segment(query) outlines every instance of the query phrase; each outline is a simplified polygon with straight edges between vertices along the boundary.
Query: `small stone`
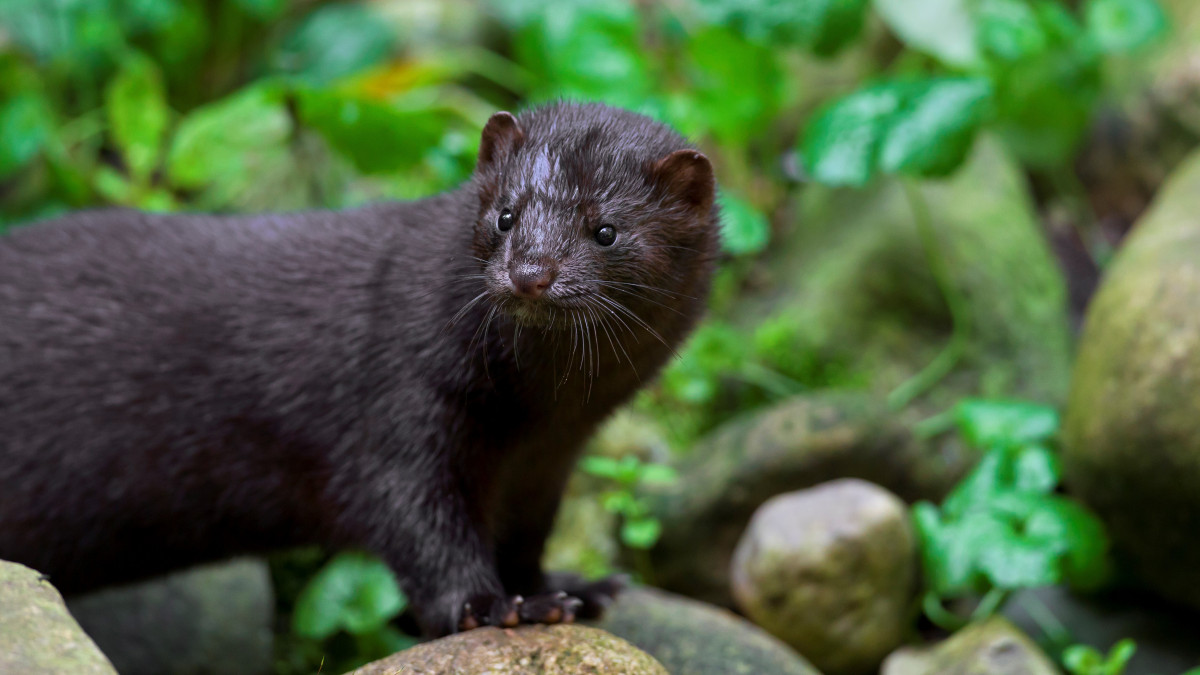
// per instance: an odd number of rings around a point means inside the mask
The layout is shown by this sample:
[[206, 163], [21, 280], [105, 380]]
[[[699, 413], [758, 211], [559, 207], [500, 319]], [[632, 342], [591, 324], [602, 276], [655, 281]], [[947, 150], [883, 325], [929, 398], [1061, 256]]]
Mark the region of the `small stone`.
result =
[[596, 628], [576, 625], [528, 626], [514, 629], [480, 628], [421, 644], [355, 670], [352, 675], [505, 675], [668, 675], [668, 671], [650, 656], [621, 639]]
[[117, 675], [115, 668], [71, 616], [57, 590], [36, 571], [15, 563], [0, 561], [0, 673], [27, 675]]
[[919, 649], [904, 648], [886, 658], [879, 675], [1058, 675], [1058, 669], [1034, 643], [1005, 619], [997, 617], [965, 628], [950, 638], [930, 648]]
[[873, 672], [886, 655], [900, 645], [911, 620], [909, 609], [914, 597], [917, 566], [915, 543], [906, 504], [883, 488], [857, 479], [844, 479], [772, 498], [755, 513], [735, 552], [732, 567], [733, 592], [742, 610], [755, 622], [793, 647], [830, 675], [854, 675]]

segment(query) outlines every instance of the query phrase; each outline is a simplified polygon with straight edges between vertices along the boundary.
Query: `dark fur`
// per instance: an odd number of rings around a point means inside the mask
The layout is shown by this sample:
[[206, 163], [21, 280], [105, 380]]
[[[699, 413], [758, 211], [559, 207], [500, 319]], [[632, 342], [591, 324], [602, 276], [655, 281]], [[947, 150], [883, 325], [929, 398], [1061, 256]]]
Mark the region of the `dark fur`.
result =
[[[0, 241], [0, 556], [42, 570], [66, 594], [124, 582], [227, 556], [310, 543], [372, 549], [395, 569], [425, 631], [437, 635], [483, 621], [512, 595], [550, 591], [538, 562], [566, 479], [583, 442], [600, 422], [663, 365], [671, 350], [634, 319], [599, 300], [619, 301], [671, 346], [678, 345], [702, 310], [718, 239], [710, 166], [681, 137], [645, 117], [597, 105], [558, 104], [512, 117], [500, 113], [488, 124], [475, 177], [453, 192], [410, 203], [389, 203], [351, 211], [229, 217], [88, 211], [12, 232]], [[525, 302], [508, 293], [507, 269], [527, 263], [548, 264], [558, 275], [545, 298]], [[592, 239], [599, 222], [615, 224], [619, 240], [606, 249]], [[501, 234], [495, 220], [504, 206], [515, 212], [515, 228]], [[598, 285], [593, 279], [656, 287]], [[462, 614], [469, 602], [480, 620]]]

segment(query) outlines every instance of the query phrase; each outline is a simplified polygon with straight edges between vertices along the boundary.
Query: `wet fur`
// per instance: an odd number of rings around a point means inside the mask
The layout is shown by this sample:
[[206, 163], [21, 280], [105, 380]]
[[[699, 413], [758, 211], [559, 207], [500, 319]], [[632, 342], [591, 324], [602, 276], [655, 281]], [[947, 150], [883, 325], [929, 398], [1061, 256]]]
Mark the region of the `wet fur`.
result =
[[[89, 211], [13, 231], [0, 241], [0, 556], [44, 571], [65, 594], [131, 581], [205, 561], [309, 543], [373, 550], [395, 569], [426, 633], [444, 634], [460, 627], [464, 603], [546, 591], [539, 559], [569, 471], [593, 429], [663, 365], [700, 315], [718, 242], [711, 187], [689, 173], [708, 160], [663, 168], [655, 163], [688, 145], [674, 132], [641, 116], [596, 105], [559, 104], [521, 114], [517, 129], [493, 128], [473, 179], [455, 191], [411, 203], [387, 203], [349, 211], [230, 217]], [[503, 289], [506, 264], [539, 256], [561, 262], [554, 302], [577, 302], [575, 314], [514, 305]], [[608, 249], [597, 246], [589, 233], [600, 221], [618, 224], [618, 242]], [[518, 224], [506, 236], [494, 227], [499, 207], [516, 211]]]

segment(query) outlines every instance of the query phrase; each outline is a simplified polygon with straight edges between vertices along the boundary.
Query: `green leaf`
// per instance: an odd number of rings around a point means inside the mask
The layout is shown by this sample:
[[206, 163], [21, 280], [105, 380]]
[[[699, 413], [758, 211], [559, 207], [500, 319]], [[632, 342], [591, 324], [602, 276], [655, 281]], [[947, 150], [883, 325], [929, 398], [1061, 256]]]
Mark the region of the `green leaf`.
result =
[[1089, 0], [1085, 8], [1085, 24], [1088, 32], [1104, 51], [1112, 53], [1132, 52], [1152, 44], [1162, 38], [1168, 31], [1169, 21], [1165, 11], [1156, 0]]
[[227, 98], [194, 110], [179, 125], [168, 153], [167, 166], [172, 183], [180, 188], [197, 189], [212, 183], [233, 187], [251, 180], [250, 170], [263, 156], [283, 147], [292, 130], [291, 119], [282, 101], [282, 92], [271, 86], [256, 86], [241, 91]]
[[329, 144], [347, 158], [361, 171], [367, 173], [381, 173], [411, 168], [420, 164], [427, 153], [438, 146], [448, 123], [447, 115], [440, 109], [423, 106], [413, 110], [406, 110], [362, 97], [326, 90], [306, 89], [298, 92], [300, 120], [321, 134]]
[[823, 111], [806, 131], [802, 153], [810, 174], [819, 182], [837, 185], [863, 185], [878, 171], [924, 176], [941, 176], [953, 171], [963, 160], [986, 113], [991, 97], [988, 82], [981, 78], [946, 77], [887, 82], [867, 87], [838, 100]]
[[678, 480], [678, 472], [670, 466], [662, 464], [650, 463], [641, 465], [639, 483], [646, 484], [660, 484], [658, 485], [672, 484]]
[[342, 629], [354, 635], [379, 630], [404, 609], [406, 602], [391, 570], [375, 557], [360, 553], [342, 553], [335, 557], [313, 577], [299, 595], [293, 616], [293, 628], [297, 634], [314, 639], [325, 639]]
[[153, 61], [138, 53], [130, 53], [122, 60], [120, 69], [105, 91], [105, 107], [111, 134], [135, 182], [144, 183], [156, 166], [169, 121], [169, 112], [166, 102], [161, 72]]
[[1062, 661], [1067, 670], [1074, 675], [1099, 675], [1103, 659], [1099, 651], [1089, 645], [1078, 644], [1067, 647], [1063, 652]]
[[581, 469], [590, 474], [599, 477], [616, 480], [621, 474], [621, 468], [619, 460], [610, 457], [590, 455], [583, 458], [580, 463]]
[[1077, 503], [1061, 497], [1046, 497], [1041, 499], [1023, 523], [1025, 537], [1049, 547], [1056, 547], [1060, 549], [1063, 579], [1075, 588], [1082, 590], [1094, 590], [1108, 581], [1112, 574], [1111, 561], [1108, 554], [1109, 543], [1103, 523], [1095, 516]]
[[630, 519], [623, 523], [620, 534], [622, 540], [627, 546], [637, 549], [648, 549], [653, 547], [661, 535], [661, 523], [655, 518]]
[[1015, 453], [1013, 486], [1016, 491], [1043, 494], [1051, 494], [1060, 483], [1061, 471], [1060, 462], [1056, 454], [1041, 444], [1033, 444], [1021, 448]]
[[719, 190], [717, 200], [720, 210], [721, 237], [722, 249], [734, 255], [746, 255], [760, 252], [766, 248], [770, 234], [770, 226], [765, 215], [745, 201], [735, 197], [725, 190]]
[[670, 396], [688, 403], [699, 404], [709, 402], [716, 396], [721, 379], [730, 373], [740, 372], [749, 358], [751, 346], [745, 336], [727, 324], [713, 321], [701, 326], [693, 335], [680, 355], [665, 372], [663, 378], [664, 389]]
[[991, 92], [990, 84], [986, 80], [975, 78], [941, 80], [931, 83], [913, 96], [902, 114], [898, 115], [884, 139], [879, 158], [879, 168], [886, 173], [903, 173], [924, 176], [943, 176], [949, 174], [963, 162], [982, 123], [990, 102]]
[[1003, 61], [1015, 61], [1042, 53], [1049, 47], [1049, 39], [1036, 13], [1026, 0], [982, 0], [978, 6], [976, 18], [980, 45], [987, 56]]
[[911, 48], [930, 54], [946, 64], [955, 67], [968, 67], [976, 64], [979, 60], [976, 44], [975, 22], [971, 10], [971, 0], [874, 0], [876, 10], [895, 34]]
[[941, 596], [961, 595], [983, 589], [984, 558], [989, 550], [1012, 536], [1012, 528], [1006, 520], [986, 512], [972, 512], [955, 521], [945, 522], [932, 504], [921, 502], [913, 506], [914, 523], [920, 539], [925, 574], [929, 587]]
[[640, 43], [640, 19], [635, 7], [626, 0], [586, 0], [578, 2], [559, 2], [546, 4], [536, 18], [517, 32], [514, 42], [517, 60], [532, 71], [542, 84], [533, 94], [536, 99], [561, 97], [597, 100], [636, 109], [652, 91], [646, 54]]
[[232, 0], [232, 2], [246, 13], [261, 20], [266, 20], [277, 18], [287, 6], [286, 0]]
[[820, 56], [832, 56], [860, 36], [869, 0], [794, 0], [790, 2], [777, 2], [773, 0], [699, 0], [696, 4], [700, 14], [710, 25], [726, 26], [754, 42], [773, 45], [803, 47]]
[[949, 494], [943, 504], [943, 511], [949, 518], [958, 518], [973, 509], [987, 506], [1008, 487], [1006, 458], [1003, 452], [990, 452], [985, 454], [971, 471]]
[[1059, 550], [1042, 542], [1029, 540], [1016, 533], [1010, 527], [996, 533], [979, 552], [979, 566], [994, 587], [1004, 589], [1033, 588], [1057, 584], [1062, 578]]
[[363, 70], [385, 60], [395, 49], [395, 38], [388, 27], [388, 23], [366, 3], [339, 3], [321, 6], [306, 17], [303, 21], [282, 43], [280, 48], [268, 58], [274, 72], [292, 74], [312, 84], [325, 84]]
[[690, 38], [686, 45], [690, 83], [686, 91], [686, 104], [692, 109], [690, 113], [703, 122], [706, 132], [710, 131], [725, 144], [744, 145], [777, 115], [782, 100], [784, 79], [781, 73], [777, 54], [766, 47], [752, 42], [725, 28], [713, 27], [701, 31]]
[[1110, 650], [1105, 665], [1105, 675], [1121, 675], [1124, 671], [1137, 649], [1136, 643], [1132, 639], [1126, 638], [1116, 643]]
[[30, 92], [18, 94], [0, 104], [0, 178], [7, 177], [33, 160], [45, 146], [52, 134], [51, 113], [48, 104], [40, 95]]
[[955, 409], [955, 416], [961, 432], [968, 443], [975, 447], [985, 449], [1046, 441], [1055, 435], [1059, 428], [1059, 417], [1055, 409], [1032, 403], [1017, 401], [967, 399], [960, 402]]

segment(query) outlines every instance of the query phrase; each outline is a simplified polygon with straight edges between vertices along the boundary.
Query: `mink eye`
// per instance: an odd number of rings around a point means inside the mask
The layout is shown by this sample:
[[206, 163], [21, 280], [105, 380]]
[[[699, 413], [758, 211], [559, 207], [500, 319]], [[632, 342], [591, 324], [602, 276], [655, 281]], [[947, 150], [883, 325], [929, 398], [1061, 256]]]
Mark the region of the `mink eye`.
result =
[[605, 225], [596, 230], [595, 235], [595, 239], [601, 246], [609, 246], [613, 244], [616, 238], [616, 232], [613, 226]]
[[513, 225], [513, 215], [509, 209], [503, 209], [500, 214], [497, 221], [497, 228], [502, 232], [510, 230]]

